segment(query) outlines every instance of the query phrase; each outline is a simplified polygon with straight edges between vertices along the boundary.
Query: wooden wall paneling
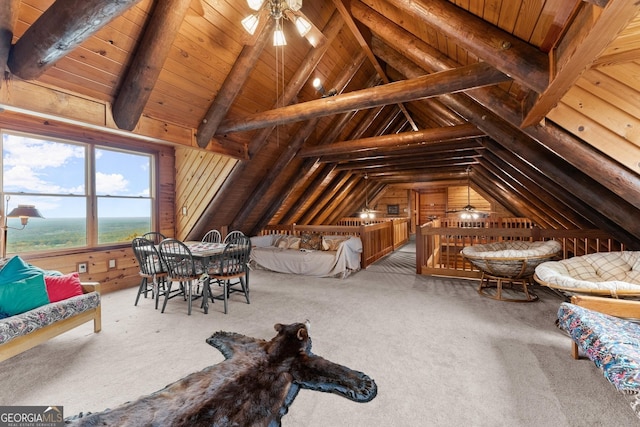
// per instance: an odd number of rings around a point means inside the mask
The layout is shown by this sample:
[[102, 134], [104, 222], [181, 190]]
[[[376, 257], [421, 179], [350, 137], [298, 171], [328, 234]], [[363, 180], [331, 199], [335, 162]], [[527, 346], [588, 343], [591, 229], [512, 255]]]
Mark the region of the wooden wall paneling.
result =
[[158, 167], [156, 179], [158, 187], [158, 220], [157, 229], [163, 234], [168, 237], [175, 237], [177, 212], [176, 204], [175, 161], [175, 150], [169, 146], [158, 154]]
[[101, 126], [105, 126], [106, 107], [104, 103], [56, 90], [50, 89], [44, 86], [22, 80], [17, 77], [13, 77], [0, 87], [0, 102], [13, 106], [28, 110], [36, 111]]
[[[373, 207], [370, 200], [369, 204], [370, 208], [376, 210], [376, 216], [381, 217], [405, 217], [409, 216], [410, 210], [410, 191], [405, 188], [399, 188], [392, 185], [387, 187], [377, 200]], [[398, 205], [399, 211], [398, 215], [388, 214], [388, 205]]]
[[[237, 160], [228, 157], [198, 149], [178, 148], [176, 152], [176, 210], [177, 222], [176, 237], [183, 240], [189, 233], [219, 189], [226, 178], [235, 165]], [[183, 205], [187, 207], [187, 216], [182, 214]]]
[[417, 212], [418, 210], [418, 223], [423, 224], [429, 221], [429, 217], [433, 216], [442, 217], [446, 216], [447, 204], [447, 188], [435, 188], [437, 189], [425, 190], [421, 190], [417, 193], [419, 194]]
[[[107, 293], [136, 286], [140, 283], [139, 268], [131, 247], [123, 247], [115, 249], [98, 250], [87, 253], [77, 253], [61, 256], [48, 257], [24, 256], [26, 261], [38, 267], [48, 270], [59, 271], [66, 274], [77, 271], [77, 264], [83, 262], [88, 263], [88, 271], [79, 275], [81, 281], [96, 281], [101, 283], [101, 293]], [[116, 269], [107, 268], [110, 259], [116, 259]], [[135, 295], [133, 292], [131, 302], [134, 302]]]
[[574, 134], [577, 137], [582, 139], [597, 149], [605, 153], [609, 156], [636, 173], [640, 172], [640, 167], [638, 163], [640, 147], [626, 140], [605, 127], [594, 121], [575, 109], [563, 103], [561, 103], [549, 113], [547, 117]]

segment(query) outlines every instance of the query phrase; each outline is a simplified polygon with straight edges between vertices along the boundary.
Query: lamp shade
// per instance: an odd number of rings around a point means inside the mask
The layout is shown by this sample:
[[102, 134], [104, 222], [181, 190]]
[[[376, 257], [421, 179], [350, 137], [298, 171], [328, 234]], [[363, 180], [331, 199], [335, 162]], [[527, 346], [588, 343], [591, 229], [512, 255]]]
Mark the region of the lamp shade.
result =
[[244, 18], [241, 22], [243, 26], [243, 27], [249, 34], [253, 35], [255, 32], [259, 22], [259, 18], [255, 14], [251, 14]]
[[15, 208], [6, 216], [13, 218], [19, 217], [34, 218], [44, 218], [40, 212], [36, 209], [34, 205], [19, 205]]
[[251, 9], [256, 11], [260, 9], [262, 6], [264, 2], [264, 0], [247, 0], [247, 3], [248, 5]]

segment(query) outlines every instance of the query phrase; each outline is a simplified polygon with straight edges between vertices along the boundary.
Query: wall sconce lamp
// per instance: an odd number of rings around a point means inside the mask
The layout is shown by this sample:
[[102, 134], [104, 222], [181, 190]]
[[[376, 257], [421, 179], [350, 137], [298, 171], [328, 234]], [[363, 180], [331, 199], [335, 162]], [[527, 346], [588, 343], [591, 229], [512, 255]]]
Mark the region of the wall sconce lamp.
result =
[[321, 94], [322, 98], [324, 98], [334, 96], [337, 94], [337, 90], [334, 88], [330, 90], [327, 92], [323, 86], [319, 78], [315, 78], [312, 83], [313, 87]]
[[[28, 222], [29, 218], [44, 218], [40, 212], [36, 209], [34, 205], [19, 205], [7, 214], [10, 197], [6, 195], [5, 216], [0, 227], [2, 230], [2, 250], [1, 252], [2, 258], [6, 258], [7, 240], [7, 231], [9, 228], [17, 230], [21, 230], [25, 228]], [[20, 218], [20, 220], [22, 227], [18, 228], [14, 227], [9, 227], [7, 224], [7, 218]]]

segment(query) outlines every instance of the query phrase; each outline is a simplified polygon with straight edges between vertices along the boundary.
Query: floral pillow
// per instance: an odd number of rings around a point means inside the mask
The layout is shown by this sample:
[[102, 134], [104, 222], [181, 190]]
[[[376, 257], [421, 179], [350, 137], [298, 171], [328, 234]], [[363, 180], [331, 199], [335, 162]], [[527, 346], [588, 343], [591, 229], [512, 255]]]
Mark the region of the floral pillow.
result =
[[328, 236], [324, 236], [322, 242], [322, 249], [326, 251], [337, 251], [341, 243], [349, 239], [348, 238], [348, 237], [337, 236], [333, 236], [329, 237]]
[[322, 250], [322, 236], [318, 233], [303, 233], [301, 236], [300, 249], [315, 250]]

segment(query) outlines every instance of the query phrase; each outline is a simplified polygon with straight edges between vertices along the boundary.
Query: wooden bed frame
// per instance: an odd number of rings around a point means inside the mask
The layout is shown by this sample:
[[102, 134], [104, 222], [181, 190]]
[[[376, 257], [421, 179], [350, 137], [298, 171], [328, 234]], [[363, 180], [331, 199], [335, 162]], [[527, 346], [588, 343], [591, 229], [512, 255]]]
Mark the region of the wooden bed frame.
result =
[[[3, 344], [0, 344], [0, 362], [10, 358], [34, 347], [50, 339], [89, 321], [93, 320], [94, 324], [94, 333], [101, 332], [101, 303], [96, 307], [63, 320], [58, 321], [38, 329], [23, 336], [17, 337]], [[86, 294], [95, 291], [100, 293], [100, 284], [95, 282], [82, 283], [83, 293]]]

